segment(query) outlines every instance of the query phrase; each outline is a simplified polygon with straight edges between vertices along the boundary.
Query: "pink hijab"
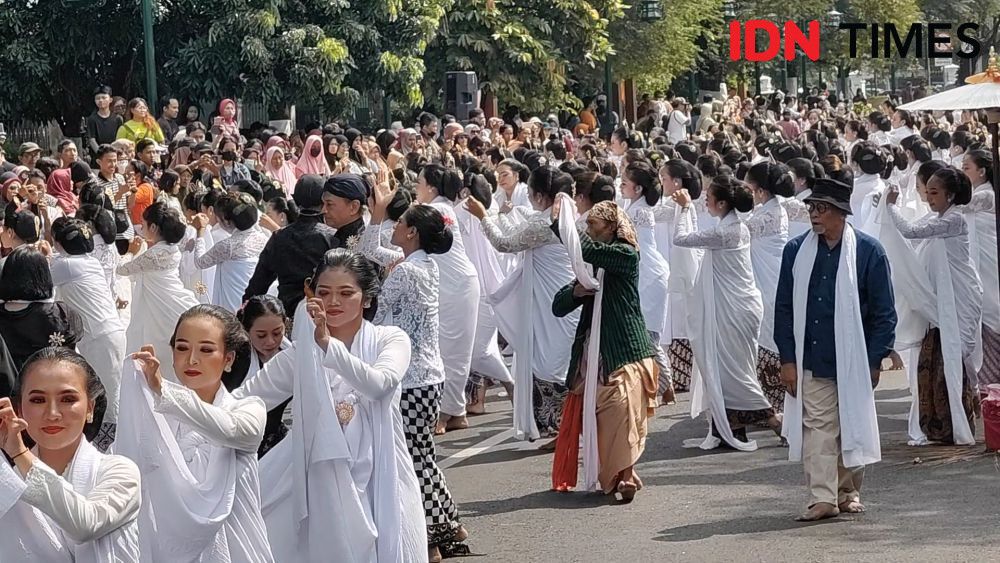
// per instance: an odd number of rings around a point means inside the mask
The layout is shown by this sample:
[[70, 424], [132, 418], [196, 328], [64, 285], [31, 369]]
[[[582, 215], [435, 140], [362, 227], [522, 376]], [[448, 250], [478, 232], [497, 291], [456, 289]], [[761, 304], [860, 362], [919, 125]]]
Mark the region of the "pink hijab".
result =
[[283, 148], [280, 146], [273, 146], [266, 151], [264, 166], [266, 173], [274, 180], [283, 186], [287, 195], [290, 196], [293, 194], [295, 185], [297, 180], [295, 168], [286, 159], [280, 168], [274, 168], [272, 164], [272, 158], [274, 154], [283, 153]]
[[[317, 135], [311, 135], [307, 139], [304, 145], [302, 152], [295, 167], [295, 174], [297, 178], [307, 174], [314, 174], [324, 176], [329, 176], [331, 171], [322, 151], [323, 147], [322, 137]], [[311, 155], [312, 147], [317, 145], [320, 147], [320, 153], [316, 157]]]
[[57, 199], [59, 206], [67, 216], [72, 216], [77, 209], [77, 197], [73, 192], [73, 184], [71, 178], [71, 172], [69, 168], [63, 168], [53, 171], [47, 181], [46, 188], [46, 192]]

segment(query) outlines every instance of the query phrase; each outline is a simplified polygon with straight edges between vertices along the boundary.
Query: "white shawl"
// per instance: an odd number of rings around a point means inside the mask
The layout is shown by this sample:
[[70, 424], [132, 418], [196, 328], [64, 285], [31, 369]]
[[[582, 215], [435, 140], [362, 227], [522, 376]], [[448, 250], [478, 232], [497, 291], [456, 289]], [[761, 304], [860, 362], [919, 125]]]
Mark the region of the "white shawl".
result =
[[215, 266], [215, 287], [211, 302], [234, 313], [239, 310], [243, 303], [243, 295], [256, 268], [258, 261], [257, 257], [243, 259], [229, 259]]
[[[135, 563], [139, 561], [138, 534], [135, 520], [104, 536], [89, 542], [77, 543], [66, 537], [60, 528], [43, 512], [20, 499], [28, 484], [5, 461], [0, 463], [0, 527], [3, 531], [0, 538], [0, 561], [7, 563]], [[82, 439], [71, 463], [68, 481], [76, 493], [86, 495], [96, 486], [101, 460], [107, 456], [102, 454], [87, 441]]]
[[[837, 369], [837, 383], [843, 464], [847, 467], [859, 467], [880, 461], [881, 456], [878, 425], [870, 371], [866, 352], [867, 348], [860, 308], [857, 274], [857, 244], [854, 229], [848, 224], [844, 230], [836, 283], [835, 326], [835, 340]], [[802, 457], [802, 395], [804, 335], [809, 281], [818, 250], [819, 237], [811, 231], [801, 245], [793, 266], [793, 318], [798, 379], [796, 396], [786, 395], [783, 434], [789, 442], [789, 461], [800, 461]]]
[[755, 283], [761, 295], [764, 313], [758, 339], [759, 346], [772, 352], [777, 352], [777, 347], [774, 341], [774, 312], [777, 286], [780, 273], [781, 261], [784, 247], [788, 240], [788, 227], [787, 214], [781, 206], [780, 200], [776, 197], [756, 209], [754, 213], [765, 213], [769, 209], [777, 209], [781, 217], [779, 233], [753, 238], [750, 247], [750, 254]]
[[[178, 423], [169, 420], [154, 409], [154, 398], [136, 361], [128, 358], [123, 366], [119, 431], [113, 448], [116, 453], [130, 458], [137, 464], [143, 476], [142, 503], [139, 519], [139, 531], [142, 561], [156, 563], [198, 562], [209, 556], [212, 561], [229, 563], [231, 552], [257, 555], [253, 562], [273, 562], [261, 521], [255, 523], [260, 504], [256, 454], [212, 444], [186, 444], [179, 444], [175, 432]], [[226, 528], [228, 524], [248, 540], [250, 545], [230, 546]], [[236, 400], [221, 386], [214, 404], [225, 407]], [[241, 498], [240, 489], [256, 498]], [[194, 455], [190, 463], [185, 459]]]
[[572, 344], [580, 314], [578, 310], [562, 318], [554, 317], [551, 308], [552, 298], [564, 286], [572, 281], [573, 276], [566, 249], [560, 244], [549, 244], [523, 251], [521, 261], [490, 298], [500, 332], [509, 338], [515, 352], [513, 367], [514, 377], [514, 432], [517, 439], [536, 440], [539, 436], [533, 413], [533, 375], [563, 383], [569, 368]]
[[[355, 417], [366, 417], [371, 429], [373, 468], [367, 491], [357, 487], [351, 473], [353, 460], [345, 432], [338, 419], [331, 384], [342, 378], [323, 365], [324, 352], [315, 345], [313, 337], [314, 324], [302, 302], [296, 311], [294, 327], [296, 370], [294, 379], [292, 408], [295, 421], [287, 438], [279, 443], [261, 462], [262, 508], [276, 561], [327, 562], [332, 558], [347, 563], [413, 563], [426, 557], [426, 536], [416, 477], [402, 431], [402, 419], [399, 410], [399, 388], [377, 401], [362, 399], [355, 407]], [[366, 364], [373, 365], [379, 358], [379, 335], [386, 331], [400, 331], [395, 327], [380, 327], [364, 322], [351, 347], [351, 353]]]
[[582, 286], [588, 289], [596, 289], [587, 350], [587, 370], [585, 377], [583, 404], [583, 461], [584, 471], [583, 490], [596, 491], [599, 487], [599, 457], [597, 435], [596, 399], [599, 373], [600, 332], [604, 291], [603, 283], [604, 271], [598, 270], [595, 277], [592, 266], [584, 261], [580, 237], [575, 222], [573, 200], [566, 194], [561, 193], [557, 197], [562, 198], [559, 217], [560, 238], [568, 253], [574, 273]]
[[[763, 393], [756, 375], [757, 342], [763, 310], [760, 294], [750, 280], [736, 279], [742, 269], [751, 269], [748, 259], [744, 265], [740, 253], [750, 253], [746, 247], [726, 250], [709, 250], [705, 252], [688, 315], [691, 343], [700, 369], [692, 373], [691, 417], [695, 418], [708, 409], [711, 415], [709, 433], [700, 447], [704, 449], [715, 449], [721, 442], [710, 433], [713, 426], [727, 443], [740, 451], [755, 451], [756, 441], [740, 442], [733, 436], [725, 409], [750, 410], [766, 409], [771, 406]], [[738, 220], [734, 212], [719, 221], [721, 226]], [[689, 213], [681, 213], [681, 220], [690, 219]]]

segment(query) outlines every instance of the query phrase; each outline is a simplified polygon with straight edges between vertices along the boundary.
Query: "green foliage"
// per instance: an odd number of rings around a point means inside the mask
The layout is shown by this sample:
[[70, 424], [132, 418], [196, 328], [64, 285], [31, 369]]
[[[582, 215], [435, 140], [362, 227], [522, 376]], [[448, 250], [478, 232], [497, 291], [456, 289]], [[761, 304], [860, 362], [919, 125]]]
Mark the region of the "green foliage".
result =
[[500, 99], [529, 111], [575, 106], [580, 102], [571, 92], [580, 80], [585, 80], [613, 49], [608, 35], [608, 23], [623, 16], [624, 5], [618, 0], [456, 0], [437, 36], [428, 47], [424, 59], [428, 71], [423, 88], [429, 97], [436, 97], [447, 70], [476, 70], [482, 88]]
[[[611, 25], [611, 37], [616, 53], [611, 59], [615, 77], [636, 80], [638, 89], [643, 92], [666, 90], [676, 77], [691, 68], [700, 52], [697, 41], [702, 38], [703, 44], [715, 46], [728, 37], [724, 30], [722, 0], [661, 0], [665, 17], [653, 23], [641, 22], [634, 12], [638, 2], [633, 0], [634, 7], [628, 17], [618, 20]], [[721, 56], [719, 49], [712, 49], [706, 55], [717, 59]]]

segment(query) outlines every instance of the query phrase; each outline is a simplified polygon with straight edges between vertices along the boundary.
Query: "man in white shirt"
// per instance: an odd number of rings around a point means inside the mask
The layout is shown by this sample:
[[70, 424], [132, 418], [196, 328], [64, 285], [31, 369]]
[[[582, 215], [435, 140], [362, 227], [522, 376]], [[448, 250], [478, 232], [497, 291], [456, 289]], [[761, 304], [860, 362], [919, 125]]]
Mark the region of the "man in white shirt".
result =
[[673, 110], [668, 117], [667, 134], [669, 141], [674, 144], [687, 139], [687, 127], [691, 120], [690, 113], [690, 106], [684, 98], [678, 97], [672, 102]]

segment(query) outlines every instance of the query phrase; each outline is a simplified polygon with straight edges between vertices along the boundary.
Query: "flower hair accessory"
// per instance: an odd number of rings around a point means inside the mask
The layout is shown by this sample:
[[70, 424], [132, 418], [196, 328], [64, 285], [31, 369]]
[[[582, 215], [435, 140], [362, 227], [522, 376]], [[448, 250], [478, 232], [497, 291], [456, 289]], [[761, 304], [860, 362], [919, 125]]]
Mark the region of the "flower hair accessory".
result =
[[450, 227], [454, 226], [454, 221], [451, 217], [446, 215], [442, 215], [442, 217], [443, 221], [446, 226]]

